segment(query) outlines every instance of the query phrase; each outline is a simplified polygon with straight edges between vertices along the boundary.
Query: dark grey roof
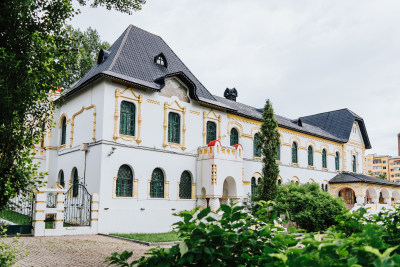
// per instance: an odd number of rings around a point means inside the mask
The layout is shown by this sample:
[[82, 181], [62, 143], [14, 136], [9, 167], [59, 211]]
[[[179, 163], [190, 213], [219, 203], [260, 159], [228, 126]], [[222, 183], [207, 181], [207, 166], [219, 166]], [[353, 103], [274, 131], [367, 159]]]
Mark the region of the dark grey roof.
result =
[[400, 187], [400, 184], [389, 181], [390, 180], [381, 179], [366, 175], [347, 172], [343, 172], [337, 175], [329, 181], [330, 184], [347, 183], [364, 183], [382, 185], [387, 185], [391, 186]]
[[[113, 78], [125, 84], [134, 85], [156, 91], [161, 91], [165, 84], [165, 78], [176, 76], [189, 87], [189, 97], [202, 103], [222, 108], [229, 112], [257, 120], [261, 120], [263, 110], [217, 96], [213, 96], [200, 82], [177, 56], [162, 38], [132, 25], [130, 25], [108, 50], [99, 52], [99, 61], [76, 83], [70, 89], [65, 91], [65, 96], [71, 95], [96, 80], [104, 76]], [[294, 130], [337, 142], [344, 143], [348, 141], [354, 119], [359, 122], [366, 148], [370, 148], [370, 144], [362, 118], [348, 110], [344, 109], [309, 116], [301, 117], [301, 123], [278, 115], [275, 116], [281, 127]], [[166, 67], [154, 63], [155, 57], [160, 55], [168, 62]]]

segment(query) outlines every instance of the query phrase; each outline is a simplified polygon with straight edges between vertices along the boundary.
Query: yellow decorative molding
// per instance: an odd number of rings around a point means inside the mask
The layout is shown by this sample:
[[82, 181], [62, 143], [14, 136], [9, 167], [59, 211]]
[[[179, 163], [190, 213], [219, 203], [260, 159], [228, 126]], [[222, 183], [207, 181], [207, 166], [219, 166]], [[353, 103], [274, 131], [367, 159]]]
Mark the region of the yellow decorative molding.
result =
[[[176, 100], [175, 100], [170, 103], [166, 102], [164, 102], [164, 122], [163, 126], [164, 128], [163, 147], [165, 148], [168, 146], [172, 148], [180, 148], [183, 150], [187, 149], [186, 148], [185, 143], [185, 134], [187, 130], [186, 125], [185, 115], [186, 113], [186, 107], [184, 106], [179, 105], [178, 101]], [[169, 110], [173, 110], [181, 113], [182, 117], [182, 128], [181, 132], [182, 136], [182, 140], [180, 144], [177, 144], [168, 142], [168, 112]]]
[[192, 183], [192, 197], [190, 198], [195, 199], [196, 197], [196, 193], [195, 195], [196, 190], [195, 192], [196, 188], [196, 183]]
[[169, 181], [165, 181], [165, 187], [164, 194], [164, 198], [169, 199]]
[[[136, 141], [138, 145], [142, 142], [141, 137], [141, 125], [142, 123], [141, 108], [143, 100], [143, 96], [139, 94], [138, 95], [130, 88], [126, 89], [121, 92], [121, 90], [117, 88], [115, 91], [115, 101], [114, 124], [114, 132], [113, 139], [116, 140], [119, 138], [126, 141]], [[137, 132], [135, 136], [131, 136], [125, 135], [120, 134], [118, 128], [120, 115], [119, 110], [119, 106], [121, 101], [118, 99], [122, 98], [137, 102]], [[127, 95], [129, 92], [132, 96]], [[150, 104], [149, 99], [147, 100]], [[158, 101], [153, 101], [156, 102]]]
[[160, 105], [160, 103], [161, 102], [150, 99], [145, 100], [149, 103], [153, 104]]
[[95, 141], [96, 125], [96, 106], [92, 104], [93, 105], [91, 105], [87, 107], [83, 106], [79, 111], [73, 114], [71, 121], [71, 132], [70, 143], [70, 147], [72, 147], [73, 143], [74, 123], [75, 117], [80, 114], [85, 110], [93, 109], [93, 119], [94, 117], [93, 126], [93, 135], [92, 140]]
[[211, 178], [211, 183], [212, 185], [216, 185], [217, 183], [217, 166], [216, 164], [212, 164], [211, 176], [212, 180]]
[[206, 142], [206, 124], [208, 120], [214, 120], [217, 122], [218, 136], [218, 140], [221, 141], [221, 115], [217, 116], [215, 112], [212, 110], [211, 109], [208, 113], [205, 111], [203, 111], [203, 146], [207, 145]]
[[189, 111], [189, 112], [196, 115], [200, 115], [200, 112], [192, 110]]
[[238, 130], [239, 136], [240, 138], [243, 134], [243, 127], [239, 122], [235, 121], [229, 121], [227, 127], [227, 132], [228, 136], [230, 136], [230, 132], [232, 128], [236, 128]]
[[60, 117], [58, 123], [58, 128], [61, 128], [61, 122], [64, 117], [66, 118], [66, 124], [67, 124], [71, 121], [67, 118], [67, 114], [65, 113], [63, 113]]
[[64, 144], [59, 146], [56, 148], [59, 149], [65, 148], [66, 145]]
[[136, 197], [137, 199], [138, 195], [138, 179], [134, 179], [133, 182], [133, 195], [134, 199]]
[[259, 160], [259, 161], [263, 159], [260, 157], [253, 157], [253, 160]]
[[251, 119], [236, 115], [231, 114], [227, 114], [227, 116], [230, 120], [231, 119], [244, 122], [252, 124], [259, 126], [261, 126], [261, 122], [256, 120]]

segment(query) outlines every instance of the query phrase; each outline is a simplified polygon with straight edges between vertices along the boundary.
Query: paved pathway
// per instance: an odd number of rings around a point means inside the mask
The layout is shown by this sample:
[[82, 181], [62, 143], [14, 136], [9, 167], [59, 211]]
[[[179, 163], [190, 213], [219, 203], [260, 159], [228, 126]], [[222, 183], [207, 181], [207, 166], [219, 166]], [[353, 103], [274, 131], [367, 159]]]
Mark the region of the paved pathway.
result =
[[104, 261], [106, 257], [110, 256], [114, 252], [121, 252], [126, 250], [135, 252], [131, 258], [138, 259], [151, 247], [135, 243], [99, 235], [85, 235], [81, 236], [42, 237], [20, 237], [23, 252], [28, 251], [29, 254], [17, 262], [16, 266], [72, 266], [74, 267], [83, 266], [87, 267], [92, 266], [109, 266]]

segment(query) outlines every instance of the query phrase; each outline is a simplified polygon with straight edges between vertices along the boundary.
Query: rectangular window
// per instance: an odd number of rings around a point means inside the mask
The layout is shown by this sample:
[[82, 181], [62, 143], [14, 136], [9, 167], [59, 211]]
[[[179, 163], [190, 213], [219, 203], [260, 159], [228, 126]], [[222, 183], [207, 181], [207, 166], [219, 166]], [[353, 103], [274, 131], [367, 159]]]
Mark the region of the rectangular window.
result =
[[179, 114], [172, 112], [170, 112], [168, 116], [168, 142], [173, 143], [179, 144], [180, 142], [180, 118]]

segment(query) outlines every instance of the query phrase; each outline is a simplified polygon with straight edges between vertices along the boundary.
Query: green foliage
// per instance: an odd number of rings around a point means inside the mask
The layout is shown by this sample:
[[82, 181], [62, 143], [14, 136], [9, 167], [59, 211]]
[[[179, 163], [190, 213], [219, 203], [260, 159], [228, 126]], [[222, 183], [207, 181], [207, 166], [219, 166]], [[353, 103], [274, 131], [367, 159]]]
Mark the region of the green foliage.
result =
[[19, 237], [17, 236], [11, 240], [12, 241], [6, 239], [7, 237], [6, 232], [6, 228], [1, 227], [0, 230], [0, 266], [12, 266], [22, 257], [26, 255], [27, 255], [27, 253], [23, 254], [20, 253], [21, 249], [21, 246], [18, 240]]
[[277, 190], [277, 194], [275, 199], [276, 207], [275, 207], [278, 214], [283, 214], [287, 215], [289, 220], [296, 222], [299, 227], [310, 232], [323, 231], [336, 223], [335, 218], [339, 215], [343, 214], [345, 210], [345, 206], [343, 200], [340, 198], [333, 198], [328, 192], [322, 191], [316, 183], [298, 185], [294, 183], [284, 185], [280, 185]]
[[[76, 49], [77, 45], [74, 41], [72, 30], [65, 25], [72, 17], [80, 12], [73, 8], [72, 0], [23, 0], [19, 1], [5, 0], [0, 2], [0, 210], [5, 206], [9, 199], [19, 194], [22, 190], [41, 186], [44, 174], [38, 172], [38, 166], [32, 162], [34, 146], [42, 140], [44, 130], [50, 128], [53, 106], [49, 93], [59, 88], [68, 87], [74, 79], [73, 70], [69, 69], [77, 63]], [[113, 8], [122, 12], [129, 13], [133, 10], [138, 10], [144, 2], [143, 0], [93, 0], [92, 6], [104, 6], [109, 9]], [[79, 4], [86, 4], [87, 0], [79, 0]]]
[[263, 165], [262, 172], [262, 177], [260, 189], [259, 198], [266, 201], [275, 199], [277, 185], [277, 181], [279, 174], [279, 167], [276, 161], [277, 156], [280, 145], [280, 135], [278, 129], [278, 124], [274, 117], [273, 109], [270, 100], [267, 100], [263, 111], [262, 118], [262, 122], [260, 132], [260, 138], [258, 143], [261, 148], [261, 152]]
[[[220, 214], [212, 213], [209, 208], [202, 210], [185, 211], [178, 214], [183, 220], [175, 224], [180, 235], [184, 238], [184, 242], [170, 248], [154, 248], [148, 251], [148, 256], [129, 263], [132, 252], [114, 253], [105, 260], [111, 264], [119, 266], [187, 266], [195, 265], [202, 266], [324, 266], [400, 266], [398, 230], [399, 226], [398, 219], [400, 212], [399, 208], [391, 212], [384, 212], [374, 216], [366, 217], [364, 208], [351, 214], [347, 213], [338, 217], [339, 224], [331, 228], [322, 235], [316, 235], [312, 233], [298, 234], [292, 227], [289, 234], [272, 223], [276, 218], [272, 203], [261, 202], [256, 217], [250, 216], [239, 206], [221, 206]], [[383, 224], [390, 221], [389, 225]]]
[[149, 242], [165, 242], [178, 241], [183, 239], [175, 232], [168, 232], [166, 233], [142, 233], [124, 234], [120, 234], [116, 233], [111, 235], [125, 238], [139, 240]]

